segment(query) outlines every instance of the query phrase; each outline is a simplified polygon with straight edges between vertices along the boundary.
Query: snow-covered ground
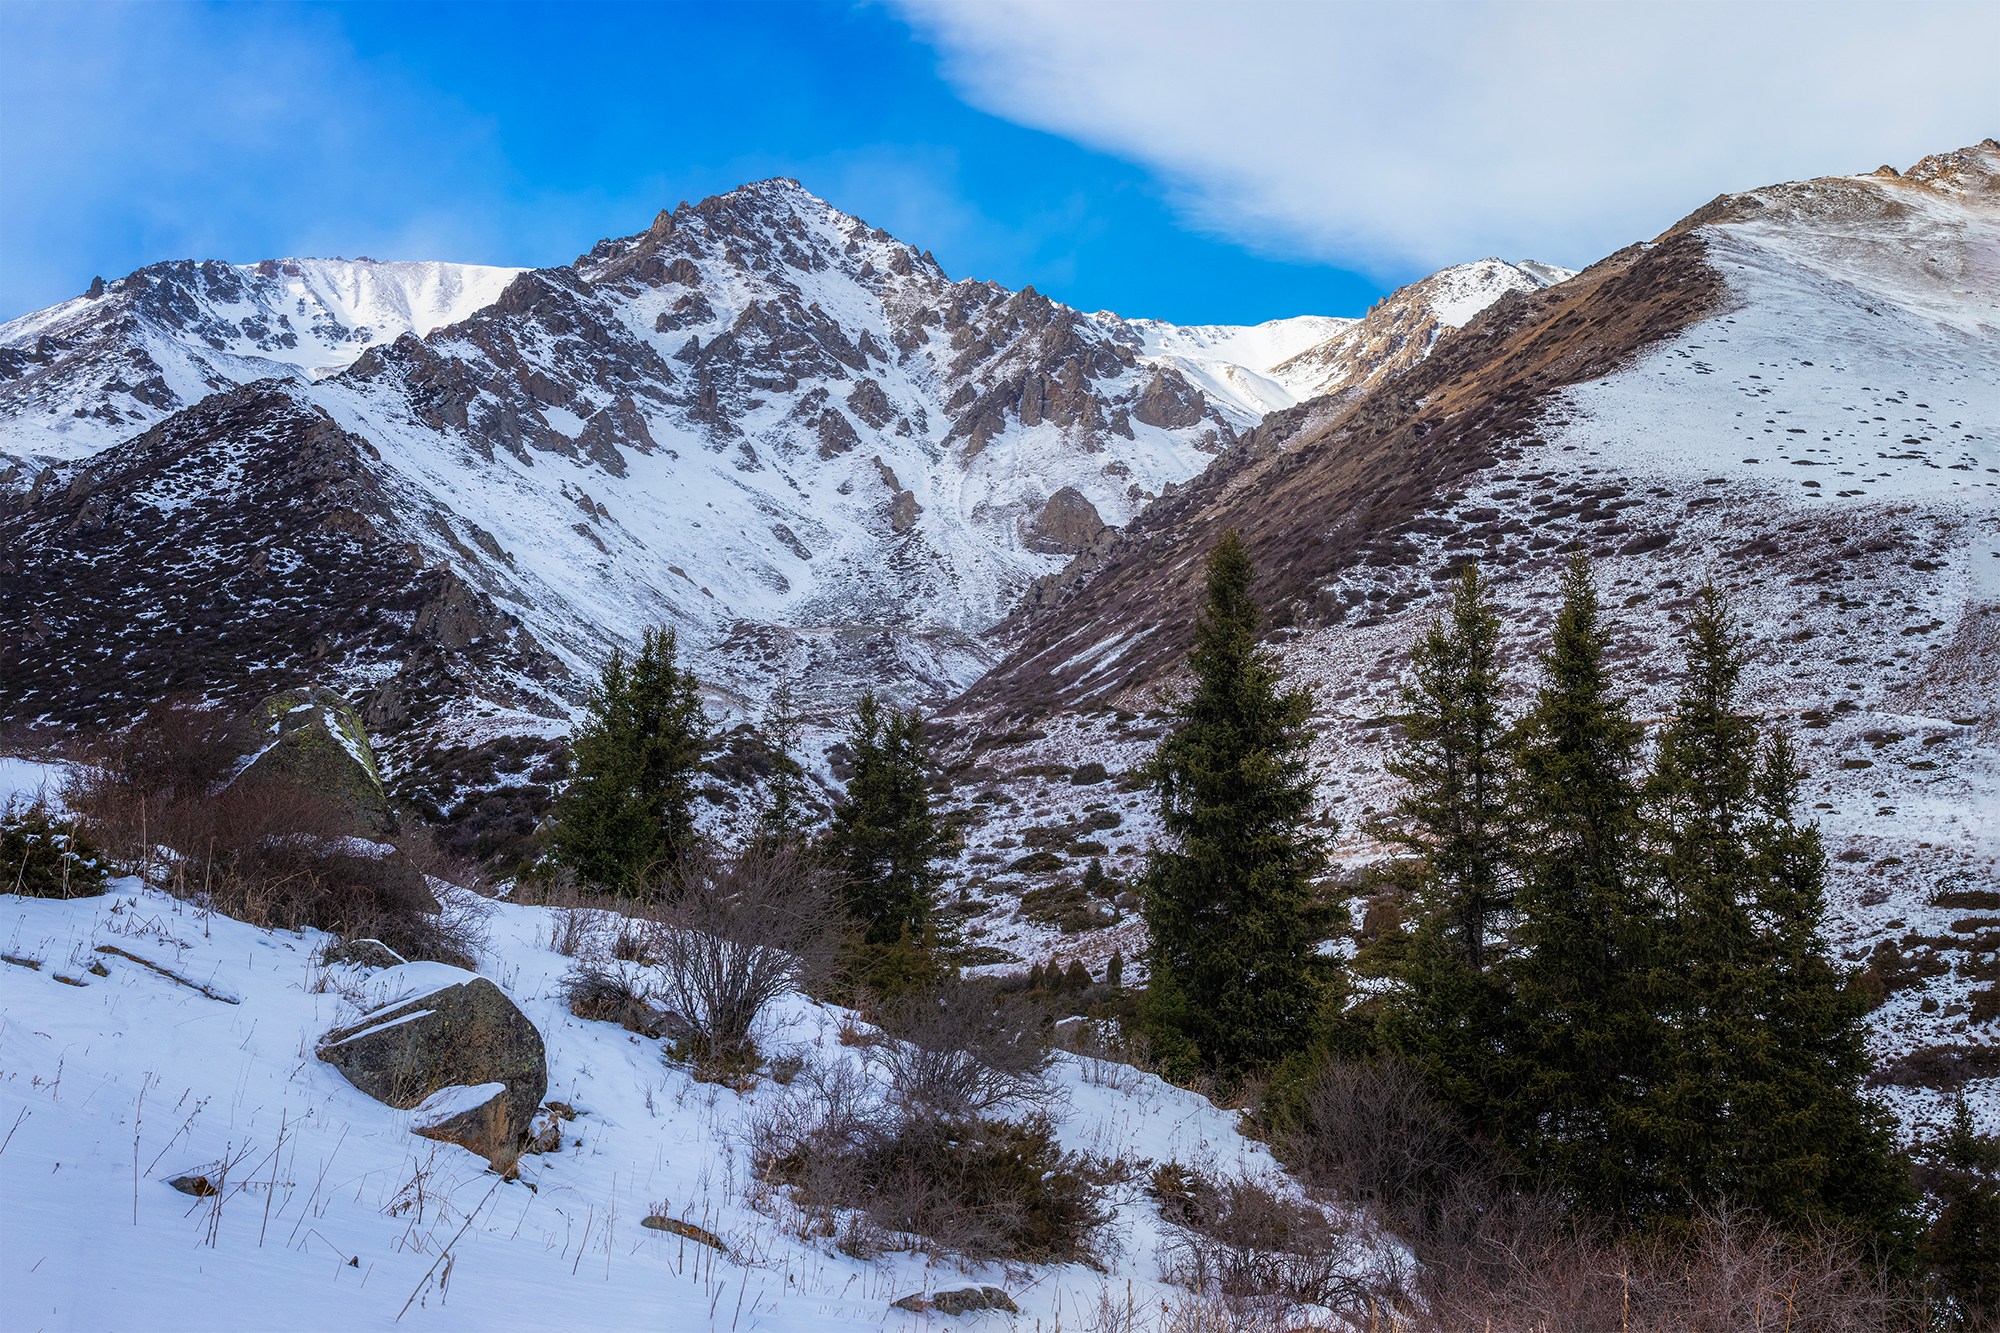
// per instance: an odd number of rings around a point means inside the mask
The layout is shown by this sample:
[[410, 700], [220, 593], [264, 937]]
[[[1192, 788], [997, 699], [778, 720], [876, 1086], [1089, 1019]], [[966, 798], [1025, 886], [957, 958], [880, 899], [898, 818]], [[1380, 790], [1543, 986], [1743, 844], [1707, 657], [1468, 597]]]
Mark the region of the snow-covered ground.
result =
[[[319, 1035], [407, 985], [452, 971], [430, 963], [372, 973], [314, 962], [324, 936], [264, 930], [198, 910], [125, 878], [104, 898], [66, 902], [0, 897], [0, 1186], [0, 1320], [7, 1328], [197, 1330], [550, 1327], [807, 1330], [853, 1326], [921, 1329], [947, 1321], [889, 1308], [910, 1293], [989, 1283], [1010, 1291], [1024, 1313], [972, 1317], [973, 1326], [1077, 1326], [1103, 1293], [1151, 1311], [1172, 1293], [1158, 1281], [1159, 1220], [1139, 1173], [1114, 1190], [1103, 1267], [969, 1268], [907, 1252], [858, 1261], [805, 1229], [782, 1188], [764, 1189], [746, 1156], [749, 1119], [794, 1092], [765, 1078], [744, 1094], [700, 1082], [663, 1060], [660, 1043], [571, 1015], [553, 992], [572, 960], [551, 951], [555, 909], [493, 903], [482, 973], [500, 985], [538, 1026], [548, 1047], [549, 1097], [577, 1108], [560, 1152], [523, 1158], [522, 1183], [504, 1183], [469, 1151], [411, 1135], [413, 1115], [372, 1101], [312, 1054]], [[1264, 1147], [1238, 1136], [1232, 1114], [1132, 1069], [1063, 1056], [1053, 1075], [1064, 1146], [1108, 1158], [1174, 1160], [1289, 1188]], [[794, 997], [771, 1014], [759, 1039], [764, 1053], [865, 1066], [862, 1050], [839, 1044], [846, 1013]], [[720, 1235], [729, 1255], [638, 1223], [654, 1212]], [[185, 1174], [227, 1177], [219, 1197], [189, 1198], [163, 1182]], [[220, 1000], [101, 946], [139, 956], [213, 992]]]

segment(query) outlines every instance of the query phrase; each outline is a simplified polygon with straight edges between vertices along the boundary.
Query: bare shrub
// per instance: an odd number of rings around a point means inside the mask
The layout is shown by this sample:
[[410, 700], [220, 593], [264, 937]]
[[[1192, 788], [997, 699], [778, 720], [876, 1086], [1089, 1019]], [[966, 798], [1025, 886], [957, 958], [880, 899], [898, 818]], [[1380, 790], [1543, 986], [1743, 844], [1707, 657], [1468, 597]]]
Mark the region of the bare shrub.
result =
[[753, 1159], [764, 1178], [792, 1186], [797, 1203], [818, 1219], [807, 1230], [841, 1237], [851, 1253], [871, 1255], [895, 1247], [894, 1234], [918, 1237], [928, 1244], [973, 1258], [1060, 1262], [1093, 1258], [1101, 1229], [1109, 1216], [1100, 1203], [1091, 1161], [1062, 1151], [1046, 1119], [1017, 1122], [979, 1118], [950, 1122], [931, 1116], [898, 1113], [878, 1103], [866, 1079], [844, 1062], [802, 1071], [793, 1095], [763, 1112], [752, 1130]]
[[442, 904], [430, 888], [420, 857], [368, 840], [338, 797], [286, 778], [233, 774], [242, 752], [231, 715], [180, 698], [161, 702], [124, 731], [91, 743], [64, 795], [115, 856], [144, 872], [153, 870], [161, 847], [168, 891], [250, 924], [274, 928], [324, 930], [347, 938], [377, 938], [407, 958], [474, 966], [484, 935], [484, 914], [460, 898]]
[[242, 750], [234, 734], [237, 724], [232, 715], [185, 695], [159, 701], [124, 731], [83, 743], [79, 763], [63, 792], [65, 803], [88, 819], [109, 851], [135, 870], [147, 866], [156, 846], [167, 846], [189, 855], [198, 855], [214, 835], [215, 814], [209, 800], [233, 776]]
[[1155, 1170], [1151, 1187], [1171, 1235], [1161, 1252], [1163, 1274], [1167, 1280], [1190, 1290], [1276, 1307], [1288, 1304], [1331, 1306], [1367, 1300], [1366, 1284], [1355, 1276], [1364, 1248], [1352, 1242], [1345, 1220], [1306, 1200], [1289, 1197], [1249, 1178], [1220, 1179], [1170, 1163]]
[[1052, 1059], [1045, 1015], [1037, 1008], [981, 979], [939, 982], [885, 1005], [878, 1016], [880, 1027], [892, 1040], [878, 1047], [876, 1057], [887, 1067], [893, 1089], [907, 1107], [947, 1119], [986, 1115], [1010, 1104], [1038, 1104], [1048, 1096], [1046, 1073]]
[[1482, 1254], [1468, 1254], [1473, 1262], [1455, 1267], [1428, 1266], [1419, 1281], [1420, 1311], [1408, 1326], [1416, 1333], [1486, 1327], [1568, 1333], [1623, 1329], [1636, 1333], [1731, 1333], [1810, 1329], [1818, 1333], [1880, 1333], [1913, 1326], [1889, 1290], [1871, 1276], [1858, 1247], [1831, 1230], [1794, 1237], [1749, 1214], [1718, 1212], [1700, 1217], [1690, 1233], [1670, 1243], [1630, 1239], [1616, 1242], [1562, 1228]]
[[1280, 1148], [1286, 1162], [1313, 1186], [1348, 1202], [1365, 1205], [1422, 1251], [1436, 1244], [1451, 1245], [1451, 1232], [1488, 1211], [1490, 1198], [1503, 1194], [1485, 1157], [1467, 1138], [1455, 1117], [1437, 1101], [1415, 1070], [1403, 1062], [1387, 1059], [1373, 1062], [1330, 1061], [1307, 1091], [1297, 1122], [1283, 1136]]
[[651, 950], [662, 971], [660, 998], [689, 1021], [699, 1044], [714, 1058], [746, 1048], [755, 1020], [772, 1001], [832, 973], [845, 925], [831, 874], [810, 853], [790, 846], [749, 847], [729, 857], [711, 856], [685, 862], [659, 908], [650, 934]]
[[558, 993], [573, 1014], [588, 1021], [614, 1022], [634, 1033], [655, 1038], [672, 1034], [677, 1025], [674, 1017], [653, 1003], [645, 982], [624, 968], [585, 962], [574, 967], [558, 984]]

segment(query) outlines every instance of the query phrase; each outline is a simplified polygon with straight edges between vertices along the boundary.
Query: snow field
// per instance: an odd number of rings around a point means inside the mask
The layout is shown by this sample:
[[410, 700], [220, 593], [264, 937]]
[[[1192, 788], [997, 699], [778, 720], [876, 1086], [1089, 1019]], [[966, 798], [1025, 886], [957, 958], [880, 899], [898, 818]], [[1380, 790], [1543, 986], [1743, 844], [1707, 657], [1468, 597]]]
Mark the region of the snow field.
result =
[[[410, 1134], [422, 1111], [398, 1111], [370, 1100], [312, 1054], [319, 1034], [381, 1003], [462, 978], [456, 969], [421, 963], [372, 974], [314, 963], [324, 936], [265, 930], [201, 911], [125, 878], [104, 898], [66, 902], [0, 897], [0, 1175], [9, 1205], [0, 1214], [0, 1299], [7, 1328], [214, 1330], [520, 1327], [806, 1329], [932, 1326], [929, 1317], [887, 1309], [907, 1293], [990, 1282], [1008, 1289], [1024, 1314], [978, 1316], [982, 1327], [1071, 1324], [1106, 1291], [1146, 1312], [1174, 1294], [1158, 1281], [1159, 1221], [1137, 1174], [1116, 1192], [1103, 1273], [1081, 1266], [964, 1268], [909, 1252], [860, 1262], [809, 1236], [783, 1191], [756, 1182], [745, 1147], [751, 1117], [796, 1092], [764, 1080], [746, 1094], [699, 1083], [621, 1027], [574, 1019], [553, 992], [572, 961], [551, 951], [554, 909], [491, 903], [491, 939], [481, 970], [519, 1002], [547, 1041], [551, 1098], [578, 1108], [559, 1153], [523, 1158], [522, 1183], [504, 1183], [470, 1152]], [[1264, 1147], [1239, 1136], [1232, 1114], [1136, 1070], [1063, 1056], [1053, 1074], [1064, 1146], [1105, 1156], [1178, 1161], [1291, 1189]], [[765, 1054], [862, 1063], [863, 1052], [838, 1044], [845, 1013], [794, 997], [768, 1016], [759, 1040]], [[638, 1222], [657, 1211], [721, 1235], [729, 1255]], [[1358, 1261], [1376, 1266], [1399, 1258], [1364, 1229], [1356, 1233]], [[216, 1197], [190, 1198], [163, 1183], [189, 1173], [221, 1184]], [[173, 971], [185, 985], [102, 945]]]

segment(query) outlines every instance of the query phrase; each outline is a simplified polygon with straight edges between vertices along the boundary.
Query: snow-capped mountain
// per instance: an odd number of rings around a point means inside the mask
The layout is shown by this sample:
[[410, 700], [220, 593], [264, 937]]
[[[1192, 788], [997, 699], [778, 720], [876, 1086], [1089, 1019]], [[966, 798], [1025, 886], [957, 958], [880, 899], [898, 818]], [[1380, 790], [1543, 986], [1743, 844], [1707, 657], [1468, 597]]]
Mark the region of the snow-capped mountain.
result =
[[1237, 408], [1246, 418], [1244, 425], [1254, 425], [1265, 413], [1294, 405], [1298, 399], [1291, 386], [1272, 377], [1273, 368], [1340, 333], [1359, 321], [1328, 316], [1304, 316], [1275, 320], [1254, 326], [1176, 326], [1153, 320], [1123, 321], [1105, 311], [1097, 317], [1111, 323], [1125, 339], [1136, 335], [1141, 353], [1155, 364], [1173, 367], [1216, 401]]
[[[2000, 884], [2000, 293], [2000, 144], [1990, 140], [1910, 168], [1784, 184], [1717, 199], [1650, 243], [1631, 246], [1563, 282], [1493, 304], [1384, 387], [1272, 413], [1199, 478], [1049, 581], [998, 632], [1010, 655], [946, 711], [960, 739], [947, 759], [977, 777], [1057, 773], [1017, 804], [983, 795], [963, 863], [973, 877], [1103, 809], [1103, 787], [1069, 787], [1057, 767], [1094, 759], [1116, 775], [1145, 759], [1187, 644], [1202, 557], [1219, 531], [1240, 528], [1258, 565], [1270, 645], [1286, 677], [1314, 687], [1321, 796], [1345, 825], [1335, 856], [1357, 866], [1393, 853], [1367, 835], [1363, 817], [1394, 802], [1399, 786], [1385, 771], [1410, 644], [1458, 568], [1476, 560], [1500, 604], [1513, 704], [1528, 698], [1569, 553], [1590, 550], [1613, 637], [1611, 655], [1635, 717], [1653, 726], [1672, 709], [1690, 593], [1708, 578], [1724, 590], [1746, 637], [1745, 702], [1768, 723], [1793, 727], [1810, 776], [1800, 802], [1820, 825], [1830, 859], [1831, 942], [1850, 964], [1873, 965], [1889, 994], [1873, 1025], [1882, 1080], [1906, 1126], [1940, 1124], [1958, 1044], [1991, 1045], [1974, 993], [1995, 979], [1994, 938], [1961, 905]], [[967, 924], [972, 938], [1026, 958], [1075, 945], [1011, 913], [1022, 882], [977, 888], [997, 910]], [[1137, 798], [1121, 797], [1106, 868], [1133, 873], [1153, 824]], [[1135, 916], [1095, 935], [1087, 959], [1144, 945]], [[2000, 1080], [1964, 1085], [1969, 1097], [2000, 1106]]]
[[1530, 260], [1515, 264], [1489, 259], [1451, 267], [1390, 293], [1361, 320], [1347, 321], [1318, 343], [1271, 364], [1266, 373], [1285, 388], [1295, 401], [1372, 387], [1423, 361], [1443, 338], [1510, 293], [1532, 293], [1575, 276], [1572, 270]]
[[212, 392], [273, 375], [324, 376], [346, 367], [368, 347], [456, 322], [494, 301], [519, 269], [431, 262], [379, 262], [365, 259], [281, 259], [246, 265], [181, 260], [155, 264], [113, 281], [95, 280], [88, 294], [0, 325], [0, 453], [71, 460], [131, 437]]

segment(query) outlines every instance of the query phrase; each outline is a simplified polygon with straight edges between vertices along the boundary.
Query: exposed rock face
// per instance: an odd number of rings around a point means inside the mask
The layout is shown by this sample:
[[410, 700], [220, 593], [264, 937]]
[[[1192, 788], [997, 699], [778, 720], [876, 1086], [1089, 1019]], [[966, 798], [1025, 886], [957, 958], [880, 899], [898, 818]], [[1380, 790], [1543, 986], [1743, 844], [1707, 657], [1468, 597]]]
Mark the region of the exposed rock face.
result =
[[379, 974], [382, 981], [406, 981], [415, 993], [324, 1035], [316, 1053], [371, 1098], [402, 1109], [415, 1109], [443, 1089], [504, 1085], [502, 1090], [451, 1107], [427, 1126], [455, 1142], [473, 1139], [496, 1166], [508, 1167], [519, 1151], [547, 1089], [546, 1055], [541, 1035], [499, 987], [487, 979], [439, 964], [413, 964]]
[[1027, 525], [1023, 535], [1024, 543], [1037, 551], [1072, 555], [1088, 547], [1106, 527], [1091, 502], [1073, 487], [1064, 487], [1052, 496], [1035, 519]]
[[[564, 711], [564, 673], [588, 677], [626, 626], [674, 624], [700, 673], [726, 699], [753, 703], [785, 664], [733, 653], [737, 625], [892, 636], [888, 678], [861, 678], [839, 661], [808, 684], [808, 706], [836, 709], [865, 686], [906, 698], [956, 690], [992, 661], [976, 637], [1067, 552], [1019, 541], [1055, 488], [1077, 491], [1104, 523], [1121, 523], [1256, 419], [1259, 409], [1208, 394], [1145, 352], [1145, 337], [1116, 315], [1081, 313], [1035, 292], [948, 278], [930, 256], [825, 204], [789, 181], [773, 179], [663, 214], [645, 229], [550, 270], [443, 273], [395, 319], [326, 316], [302, 331], [293, 288], [321, 281], [311, 260], [252, 267], [164, 265], [0, 330], [0, 484], [60, 507], [78, 468], [95, 480], [126, 464], [173, 470], [206, 522], [244, 534], [209, 567], [283, 565], [293, 500], [271, 506], [258, 458], [236, 477], [226, 458], [326, 443], [340, 467], [306, 497], [325, 541], [349, 540], [378, 570], [374, 589], [332, 587], [310, 630], [276, 615], [291, 652], [267, 652], [248, 623], [195, 664], [205, 686], [257, 698], [304, 678], [265, 669], [280, 658], [306, 656], [317, 679], [368, 688], [360, 711], [377, 732], [423, 731], [437, 690], [540, 714]], [[96, 482], [61, 518], [97, 536], [99, 568], [155, 557], [126, 525], [102, 526], [117, 489]], [[431, 651], [405, 646], [391, 680], [354, 644], [349, 615], [392, 622]], [[69, 719], [114, 719], [131, 702], [84, 672], [47, 711]], [[186, 619], [133, 606], [111, 630], [188, 657]], [[36, 599], [23, 623], [78, 638], [93, 605]], [[54, 432], [44, 418], [55, 401], [84, 403], [85, 416]], [[885, 499], [867, 483], [875, 456], [902, 479]], [[160, 392], [131, 382], [144, 356], [167, 368]], [[178, 410], [138, 457], [130, 435]], [[251, 372], [293, 377], [234, 390]], [[348, 276], [382, 286], [392, 265]]]
[[1270, 373], [1301, 400], [1368, 389], [1406, 372], [1431, 354], [1440, 342], [1504, 296], [1535, 292], [1575, 276], [1570, 270], [1534, 261], [1512, 264], [1490, 259], [1448, 268], [1397, 290], [1379, 302], [1366, 317], [1318, 344], [1272, 367]]
[[460, 320], [493, 300], [519, 270], [441, 263], [377, 263], [366, 260], [285, 259], [248, 265], [182, 260], [154, 264], [108, 283], [97, 277], [86, 296], [0, 325], [0, 454], [75, 458], [130, 437], [214, 392], [270, 376], [322, 374], [346, 365], [369, 346]]
[[[1641, 348], [1709, 312], [1720, 287], [1698, 237], [1683, 235], [1645, 251], [1633, 246], [1560, 285], [1501, 299], [1407, 372], [1369, 393], [1321, 399], [1270, 414], [1193, 483], [1154, 503], [1138, 521], [1079, 552], [1062, 575], [1045, 579], [994, 637], [1011, 646], [1010, 657], [952, 706], [951, 712], [1050, 707], [1070, 690], [1097, 689], [1110, 671], [1129, 686], [1170, 668], [1183, 655], [1200, 585], [1198, 560], [1215, 533], [1238, 526], [1267, 572], [1258, 590], [1271, 627], [1320, 623], [1346, 615], [1345, 608], [1316, 597], [1316, 589], [1344, 567], [1413, 558], [1409, 526], [1424, 508], [1469, 473], [1515, 451], [1535, 430], [1554, 390], [1609, 370]], [[1080, 650], [1121, 635], [1141, 635], [1128, 650], [1098, 658]], [[1076, 659], [1051, 675], [1051, 660]]]

